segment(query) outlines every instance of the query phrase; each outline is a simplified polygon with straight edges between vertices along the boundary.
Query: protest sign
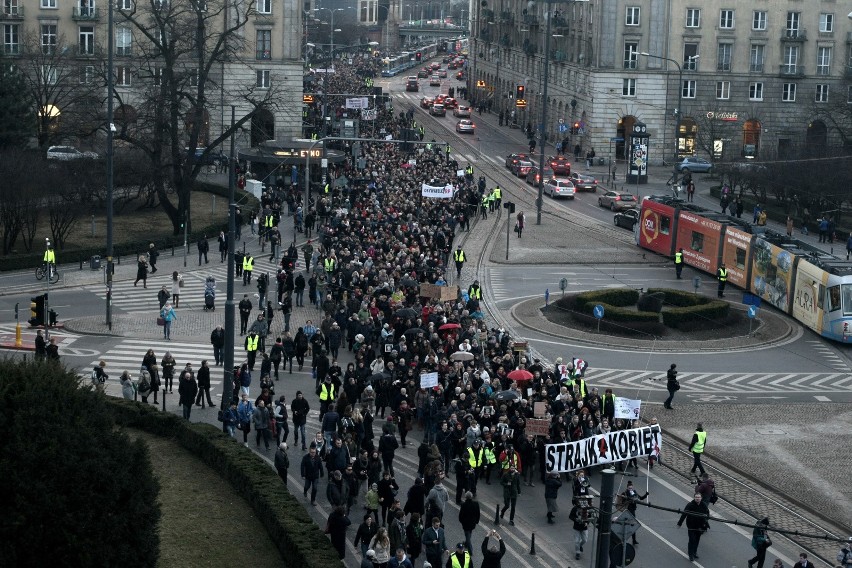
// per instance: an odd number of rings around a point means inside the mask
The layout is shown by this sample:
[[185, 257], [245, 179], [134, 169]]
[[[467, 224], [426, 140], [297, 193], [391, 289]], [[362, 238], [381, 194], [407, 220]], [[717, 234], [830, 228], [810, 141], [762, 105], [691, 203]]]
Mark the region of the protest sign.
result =
[[525, 432], [528, 435], [548, 436], [549, 432], [550, 421], [546, 419], [529, 419], [526, 421]]
[[438, 386], [438, 372], [433, 372], [431, 373], [425, 373], [421, 375], [420, 380], [420, 387], [425, 389], [434, 387]]
[[451, 199], [454, 193], [454, 189], [452, 185], [448, 184], [444, 186], [431, 186], [423, 182], [421, 191], [421, 195], [428, 198]]
[[615, 397], [614, 402], [615, 411], [614, 416], [616, 418], [621, 418], [635, 420], [639, 418], [640, 412], [641, 400], [636, 400], [619, 397]]
[[662, 443], [659, 426], [647, 426], [645, 427], [601, 434], [573, 442], [545, 445], [545, 466], [547, 472], [568, 472], [589, 467], [622, 461], [642, 456], [657, 455]]

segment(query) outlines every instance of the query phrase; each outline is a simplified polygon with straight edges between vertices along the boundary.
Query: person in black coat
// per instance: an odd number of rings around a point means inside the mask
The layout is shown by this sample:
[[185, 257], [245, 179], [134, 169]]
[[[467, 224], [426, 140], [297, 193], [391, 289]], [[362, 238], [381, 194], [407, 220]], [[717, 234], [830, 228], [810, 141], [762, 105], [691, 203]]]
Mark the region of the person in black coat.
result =
[[206, 395], [207, 404], [211, 408], [214, 406], [211, 398], [210, 391], [211, 384], [210, 381], [210, 371], [207, 360], [201, 360], [201, 366], [197, 374], [198, 393], [195, 400], [195, 405], [205, 408], [204, 404], [205, 396]]
[[360, 544], [360, 549], [362, 557], [366, 557], [366, 553], [369, 547], [369, 544], [375, 536], [378, 530], [378, 524], [373, 521], [373, 516], [368, 512], [363, 517], [363, 521], [359, 526], [353, 543], [357, 548]]
[[667, 383], [666, 388], [669, 394], [668, 398], [664, 402], [664, 407], [667, 409], [672, 409], [671, 403], [677, 390], [679, 390], [680, 386], [677, 377], [678, 372], [676, 364], [672, 363], [669, 370], [667, 372]]
[[418, 477], [415, 481], [414, 485], [408, 490], [407, 496], [407, 500], [404, 507], [404, 511], [406, 514], [417, 513], [422, 517], [425, 513], [425, 497], [426, 493], [423, 479]]
[[[627, 507], [627, 510], [636, 518], [637, 503], [639, 500], [643, 500], [647, 498], [649, 494], [647, 491], [645, 495], [641, 495], [636, 491], [632, 481], [628, 481], [626, 489], [620, 496]], [[634, 532], [631, 538], [634, 545], [638, 543]]]
[[190, 419], [192, 406], [198, 394], [198, 386], [191, 370], [188, 365], [187, 368], [181, 375], [179, 386], [179, 401], [183, 409], [183, 416], [186, 420]]
[[223, 352], [225, 341], [225, 335], [223, 327], [219, 324], [211, 333], [210, 341], [213, 348], [215, 365], [218, 366], [224, 363], [224, 352]]
[[396, 493], [398, 491], [399, 487], [389, 470], [384, 470], [383, 477], [378, 483], [378, 494], [382, 512], [381, 518], [383, 527], [387, 522], [387, 517], [388, 511], [393, 504]]
[[701, 536], [709, 527], [708, 521], [709, 517], [709, 510], [706, 504], [702, 502], [702, 498], [700, 493], [694, 493], [694, 499], [685, 506], [678, 522], [676, 526], [681, 527], [685, 520], [688, 531], [688, 555], [690, 562], [698, 558], [697, 551], [700, 541]]
[[329, 534], [332, 545], [336, 549], [341, 560], [345, 559], [345, 541], [347, 528], [351, 523], [350, 519], [346, 516], [344, 506], [337, 506], [328, 519], [326, 533]]
[[463, 529], [466, 547], [470, 550], [472, 555], [472, 545], [471, 541], [472, 533], [480, 521], [481, 512], [479, 503], [473, 498], [473, 494], [469, 491], [464, 494], [464, 501], [460, 507], [458, 519]]
[[505, 543], [499, 535], [496, 530], [492, 530], [489, 534], [483, 541], [481, 547], [483, 558], [480, 568], [501, 568], [501, 560], [506, 551]]

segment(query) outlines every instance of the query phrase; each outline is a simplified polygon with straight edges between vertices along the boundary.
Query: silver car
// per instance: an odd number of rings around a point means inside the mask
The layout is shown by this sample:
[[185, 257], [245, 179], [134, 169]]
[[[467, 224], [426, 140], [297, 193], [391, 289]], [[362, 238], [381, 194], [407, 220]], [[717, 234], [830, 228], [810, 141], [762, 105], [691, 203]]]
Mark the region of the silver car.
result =
[[712, 170], [713, 164], [704, 158], [689, 156], [691, 157], [686, 157], [676, 165], [677, 171], [684, 173], [708, 173]]
[[627, 209], [633, 209], [637, 207], [637, 202], [635, 197], [631, 194], [612, 191], [607, 191], [597, 199], [600, 207], [609, 207], [613, 212]]
[[93, 152], [82, 152], [75, 148], [70, 146], [49, 146], [47, 153], [47, 159], [50, 160], [67, 161], [83, 159], [96, 159], [99, 157], [97, 153]]
[[575, 195], [575, 186], [570, 180], [551, 178], [545, 182], [543, 192], [552, 197], [564, 197], [570, 199], [574, 199]]

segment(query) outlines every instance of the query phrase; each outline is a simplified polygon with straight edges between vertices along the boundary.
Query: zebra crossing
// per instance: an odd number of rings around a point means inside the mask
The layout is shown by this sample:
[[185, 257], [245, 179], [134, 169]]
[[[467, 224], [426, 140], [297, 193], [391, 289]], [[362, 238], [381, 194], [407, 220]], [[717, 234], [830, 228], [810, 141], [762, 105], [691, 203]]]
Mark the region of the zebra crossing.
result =
[[822, 363], [835, 369], [836, 370], [850, 372], [849, 364], [832, 349], [821, 340], [812, 340], [814, 339], [805, 341], [809, 347], [818, 357]]

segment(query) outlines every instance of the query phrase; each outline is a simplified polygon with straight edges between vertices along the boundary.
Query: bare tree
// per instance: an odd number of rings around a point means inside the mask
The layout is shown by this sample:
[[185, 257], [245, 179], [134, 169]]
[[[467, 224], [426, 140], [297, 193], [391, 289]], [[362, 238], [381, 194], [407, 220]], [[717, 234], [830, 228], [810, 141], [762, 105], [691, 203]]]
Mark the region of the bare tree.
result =
[[[238, 117], [233, 127], [223, 128], [220, 136], [210, 139], [207, 133], [209, 94], [224, 86], [226, 79], [221, 73], [226, 66], [241, 61], [247, 46], [244, 31], [247, 23], [254, 13], [254, 4], [233, 0], [191, 0], [187, 2], [171, 2], [167, 0], [149, 0], [133, 3], [133, 10], [119, 11], [119, 25], [131, 27], [139, 55], [131, 60], [133, 75], [144, 84], [135, 120], [121, 122], [117, 136], [143, 152], [147, 158], [152, 171], [151, 183], [160, 204], [172, 223], [174, 234], [178, 234], [183, 220], [190, 221], [191, 193], [197, 178], [217, 147], [245, 124], [261, 109], [273, 108], [276, 94], [274, 77], [271, 83], [273, 88], [256, 89], [253, 83], [232, 89], [226, 96], [247, 103], [251, 111]], [[131, 103], [115, 91], [119, 104]]]

